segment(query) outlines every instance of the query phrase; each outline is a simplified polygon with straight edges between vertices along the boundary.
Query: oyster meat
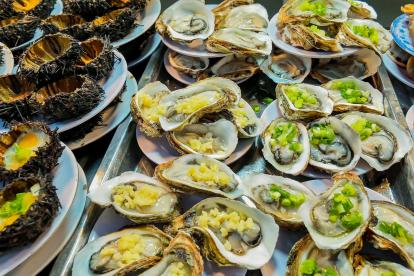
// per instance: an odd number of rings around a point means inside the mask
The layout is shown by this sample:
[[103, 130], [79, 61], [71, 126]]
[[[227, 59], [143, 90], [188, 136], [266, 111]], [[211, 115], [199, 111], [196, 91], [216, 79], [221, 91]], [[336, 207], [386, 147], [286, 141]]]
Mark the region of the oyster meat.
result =
[[228, 166], [214, 159], [204, 156], [196, 154], [188, 154], [163, 164], [156, 167], [155, 176], [161, 181], [166, 183], [174, 189], [181, 192], [196, 192], [225, 197], [234, 199], [242, 195], [242, 193], [239, 189], [240, 179]]
[[377, 19], [377, 14], [374, 8], [364, 1], [352, 0], [348, 0], [348, 1], [351, 5], [348, 15], [349, 18], [366, 19]]
[[352, 265], [352, 255], [349, 251], [341, 250], [327, 250], [318, 248], [310, 235], [306, 235], [296, 243], [289, 253], [287, 264], [288, 264], [286, 276], [309, 275], [332, 275], [345, 276], [354, 275], [354, 271]]
[[264, 55], [266, 56], [270, 54], [272, 49], [272, 43], [270, 37], [265, 33], [261, 32], [257, 32], [235, 28], [226, 28], [224, 29], [220, 29], [214, 32], [208, 39], [206, 43], [207, 49], [212, 52], [216, 52], [228, 54], [251, 55], [253, 56]]
[[384, 98], [381, 92], [373, 87], [370, 83], [359, 80], [351, 76], [340, 79], [333, 80], [323, 85], [329, 91], [329, 96], [334, 103], [334, 111], [341, 112], [355, 110], [380, 114], [384, 114]]
[[319, 82], [324, 83], [328, 82], [328, 81], [347, 77], [352, 76], [358, 79], [362, 80], [366, 78], [375, 74], [381, 64], [381, 58], [373, 51], [369, 49], [362, 49], [356, 53], [349, 56], [331, 59], [320, 59], [318, 65], [311, 71], [311, 76], [319, 81]]
[[174, 232], [181, 230], [187, 231], [195, 235], [200, 235], [203, 240], [201, 251], [203, 255], [212, 260], [221, 266], [235, 266], [244, 267], [248, 269], [258, 269], [270, 260], [274, 250], [278, 236], [279, 228], [271, 216], [265, 214], [238, 201], [222, 198], [211, 197], [201, 201], [190, 209], [183, 215], [177, 218], [173, 221], [169, 231]]
[[107, 207], [111, 205], [118, 212], [136, 223], [163, 222], [172, 220], [175, 216], [179, 215], [177, 195], [170, 190], [169, 187], [152, 178], [142, 174], [133, 172], [125, 172], [119, 176], [105, 182], [101, 185], [89, 191], [88, 197], [95, 203], [101, 206]]
[[312, 60], [309, 58], [298, 57], [287, 53], [278, 53], [271, 55], [260, 64], [260, 69], [271, 79], [276, 83], [301, 83], [306, 77], [310, 72], [312, 63]]
[[214, 15], [210, 9], [202, 2], [195, 0], [181, 0], [177, 1], [163, 12], [156, 23], [156, 30], [162, 35], [168, 35], [173, 40], [181, 42], [190, 42], [197, 39], [206, 40], [214, 31]]
[[414, 276], [414, 272], [408, 269], [400, 264], [392, 262], [379, 260], [369, 261], [359, 255], [354, 257], [354, 262], [356, 266], [355, 273], [356, 276], [383, 275], [395, 275]]
[[218, 121], [210, 123], [200, 123], [187, 125], [183, 129], [176, 131], [166, 133], [168, 142], [179, 152], [184, 154], [189, 153], [195, 153], [202, 154], [209, 157], [220, 160], [223, 160], [229, 157], [234, 151], [238, 143], [238, 130], [230, 121], [223, 119], [218, 120]]
[[[244, 138], [250, 138], [258, 136], [262, 132], [263, 126], [261, 120], [257, 117], [256, 113], [250, 105], [250, 104], [241, 98], [237, 105], [234, 105], [228, 109], [225, 113], [228, 113], [228, 116], [236, 126], [239, 132], [239, 137]], [[227, 117], [227, 114], [223, 115]]]
[[276, 88], [276, 97], [278, 101], [278, 105], [284, 117], [293, 120], [309, 120], [317, 118], [325, 117], [331, 114], [333, 110], [333, 102], [329, 97], [328, 92], [325, 88], [313, 85], [301, 83], [302, 84], [283, 84], [279, 83]]
[[375, 51], [380, 54], [384, 54], [390, 49], [392, 42], [392, 38], [391, 33], [387, 30], [379, 23], [371, 20], [365, 19], [350, 19], [344, 25], [343, 23], [337, 36], [340, 43], [345, 46], [356, 47], [362, 47], [371, 49]]
[[201, 276], [204, 269], [203, 260], [198, 247], [190, 236], [183, 232], [179, 232], [170, 243], [168, 247], [164, 250], [162, 258], [156, 257], [151, 257], [140, 260], [127, 267], [120, 270], [118, 274], [125, 275], [138, 275], [142, 276], [146, 275], [150, 276], [167, 275]]
[[197, 78], [199, 74], [200, 74], [209, 67], [209, 59], [201, 57], [193, 57], [180, 54], [172, 51], [168, 51], [167, 57], [170, 65], [179, 72], [182, 73], [187, 74], [193, 77], [193, 78]]
[[215, 16], [216, 29], [218, 29], [217, 27], [221, 25], [221, 23], [230, 12], [230, 11], [236, 7], [246, 5], [254, 4], [254, 0], [223, 0], [215, 7], [212, 10]]
[[242, 187], [244, 194], [254, 201], [256, 207], [264, 212], [273, 216], [278, 225], [291, 229], [296, 229], [303, 226], [303, 222], [297, 211], [305, 201], [313, 199], [315, 196], [314, 192], [301, 183], [291, 179], [273, 175], [258, 174], [256, 175], [250, 175], [242, 179]]
[[72, 275], [115, 275], [123, 268], [127, 268], [136, 262], [151, 257], [161, 257], [165, 248], [167, 247], [172, 238], [154, 226], [149, 225], [139, 227], [129, 228], [100, 237], [85, 245], [75, 256], [72, 271]]
[[298, 175], [306, 169], [309, 160], [310, 148], [308, 134], [304, 125], [298, 122], [291, 121], [281, 118], [273, 121], [270, 124], [265, 130], [262, 135], [263, 148], [262, 150], [264, 158], [277, 170], [287, 174]]
[[299, 209], [299, 213], [310, 235], [318, 248], [335, 250], [348, 248], [353, 242], [357, 241], [363, 234], [368, 225], [371, 215], [371, 204], [362, 181], [355, 173], [344, 173], [334, 175], [332, 180], [333, 184], [327, 191], [313, 199], [305, 202]]
[[158, 81], [147, 84], [138, 91], [132, 99], [130, 107], [131, 107], [131, 114], [134, 120], [138, 125], [143, 133], [151, 137], [158, 137], [162, 135], [162, 130], [159, 121], [159, 116], [163, 113], [163, 109], [159, 105], [160, 100], [171, 92], [165, 85]]
[[357, 133], [345, 123], [334, 117], [327, 117], [310, 123], [308, 127], [309, 138], [311, 147], [310, 152], [310, 165], [329, 173], [343, 172], [351, 170], [357, 165], [361, 155], [361, 142]]
[[337, 116], [359, 134], [359, 138], [361, 141], [361, 147], [362, 151], [361, 156], [368, 164], [378, 171], [382, 171], [388, 169], [394, 164], [400, 161], [413, 147], [413, 143], [409, 133], [395, 121], [387, 117], [368, 113], [356, 112], [349, 112]]
[[231, 28], [237, 28], [246, 30], [259, 31], [266, 32], [267, 27], [269, 22], [267, 10], [260, 4], [252, 4], [248, 5], [241, 5], [233, 8], [228, 12], [224, 18], [216, 28], [216, 29]]

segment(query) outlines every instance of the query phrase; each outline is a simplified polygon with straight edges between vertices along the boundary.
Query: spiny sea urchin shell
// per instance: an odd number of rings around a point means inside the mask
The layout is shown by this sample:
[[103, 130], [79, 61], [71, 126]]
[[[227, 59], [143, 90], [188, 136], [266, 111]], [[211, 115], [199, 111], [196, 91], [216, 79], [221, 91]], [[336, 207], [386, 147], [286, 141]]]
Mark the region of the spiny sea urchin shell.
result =
[[0, 3], [0, 18], [4, 18], [3, 19], [15, 16], [21, 16], [28, 15], [35, 16], [41, 18], [46, 18], [51, 12], [57, 0], [2, 0]]
[[45, 34], [54, 34], [59, 32], [67, 34], [79, 40], [83, 40], [89, 38], [92, 34], [89, 23], [81, 17], [77, 15], [69, 14], [61, 14], [57, 15], [53, 15], [42, 21], [41, 28]]
[[136, 15], [136, 11], [130, 8], [121, 8], [123, 9], [118, 9], [105, 14], [100, 17], [95, 18], [91, 23], [91, 27], [93, 31], [97, 36], [102, 37], [108, 38], [112, 41], [115, 41], [127, 35], [130, 31], [135, 25]]
[[8, 18], [0, 21], [0, 42], [4, 43], [10, 48], [17, 46], [31, 39], [34, 35], [36, 29], [40, 22], [40, 18], [29, 16], [20, 17], [22, 16], [17, 16], [15, 17]]

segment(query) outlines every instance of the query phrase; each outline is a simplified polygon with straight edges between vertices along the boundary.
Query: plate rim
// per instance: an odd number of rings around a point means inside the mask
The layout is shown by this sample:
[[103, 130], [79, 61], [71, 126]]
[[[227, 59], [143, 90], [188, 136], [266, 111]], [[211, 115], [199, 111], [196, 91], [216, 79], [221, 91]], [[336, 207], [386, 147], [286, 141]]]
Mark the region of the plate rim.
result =
[[412, 80], [407, 76], [404, 74], [406, 70], [403, 68], [397, 65], [389, 56], [388, 52], [382, 56], [383, 63], [385, 66], [388, 72], [390, 73], [397, 79], [404, 84], [412, 88], [414, 88], [414, 80]]
[[0, 48], [2, 49], [3, 55], [3, 61], [4, 62], [0, 63], [0, 68], [4, 68], [4, 72], [0, 72], [0, 76], [4, 76], [12, 73], [13, 72], [14, 64], [14, 58], [13, 54], [11, 50], [8, 46], [1, 42], [0, 43]]
[[[127, 62], [128, 69], [133, 67], [141, 63], [145, 60], [151, 55], [153, 54], [160, 44], [161, 42], [161, 38], [159, 34], [158, 33], [154, 33], [149, 36], [149, 41], [151, 41], [150, 47], [146, 46], [143, 51], [144, 53], [144, 55], [140, 56], [136, 59], [130, 62]], [[144, 50], [147, 49], [146, 51]]]
[[411, 55], [414, 55], [414, 46], [412, 45], [411, 44], [412, 49], [408, 49], [405, 44], [401, 41], [399, 36], [396, 35], [397, 29], [397, 25], [400, 21], [404, 21], [408, 19], [408, 15], [404, 14], [402, 14], [400, 15], [392, 21], [390, 29], [393, 39], [398, 46], [404, 51]]

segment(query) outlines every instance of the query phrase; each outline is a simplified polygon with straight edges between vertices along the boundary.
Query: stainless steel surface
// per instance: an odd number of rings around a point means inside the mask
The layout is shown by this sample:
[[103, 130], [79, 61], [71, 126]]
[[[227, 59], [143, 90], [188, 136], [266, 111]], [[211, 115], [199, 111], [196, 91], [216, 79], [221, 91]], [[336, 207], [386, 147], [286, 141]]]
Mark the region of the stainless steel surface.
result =
[[[136, 125], [129, 116], [118, 128], [93, 178], [91, 185], [99, 185], [104, 181], [128, 170], [136, 170], [152, 175], [154, 165], [143, 156], [137, 145], [135, 137], [135, 129]], [[414, 176], [413, 168], [414, 160], [414, 152], [411, 152], [403, 162], [394, 166], [385, 173], [377, 173], [371, 172], [363, 176], [366, 185], [372, 188], [376, 188], [383, 194], [413, 209], [414, 189], [412, 180]], [[71, 266], [75, 254], [86, 242], [93, 226], [102, 211], [98, 206], [88, 203], [75, 234], [59, 256], [52, 270], [51, 275], [70, 275]], [[383, 92], [386, 98], [386, 115], [398, 121], [399, 125], [406, 126], [405, 119], [389, 77], [383, 65], [377, 75], [370, 81]], [[172, 89], [183, 86], [171, 79], [163, 67], [162, 58], [165, 48], [160, 47], [152, 56], [139, 82], [139, 89], [152, 80], [160, 80]], [[231, 166], [240, 176], [250, 173], [264, 172], [276, 174], [276, 171], [266, 164], [260, 152], [260, 145], [257, 140], [255, 145], [243, 158]], [[259, 74], [242, 85], [243, 97], [254, 103], [260, 103], [260, 99], [270, 96], [274, 99], [274, 85], [264, 74]], [[388, 179], [390, 185], [384, 184], [384, 179]], [[298, 177], [299, 180], [309, 180], [304, 177]]]

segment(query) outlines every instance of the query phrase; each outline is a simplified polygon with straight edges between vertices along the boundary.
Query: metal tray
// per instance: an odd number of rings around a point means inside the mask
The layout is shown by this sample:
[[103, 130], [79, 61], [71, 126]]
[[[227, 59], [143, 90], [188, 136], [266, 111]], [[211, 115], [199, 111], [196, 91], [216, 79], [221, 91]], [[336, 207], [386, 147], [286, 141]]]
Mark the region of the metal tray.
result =
[[[136, 125], [129, 116], [117, 129], [97, 171], [90, 185], [99, 185], [104, 181], [120, 174], [125, 171], [139, 171], [152, 176], [154, 165], [142, 153], [138, 147], [135, 137]], [[374, 189], [393, 200], [410, 208], [414, 209], [414, 173], [413, 169], [414, 161], [414, 151], [411, 151], [404, 160], [385, 172], [379, 173], [372, 171], [362, 176], [366, 186]], [[98, 206], [87, 202], [82, 218], [72, 238], [62, 251], [51, 270], [51, 275], [70, 275], [74, 256], [85, 244], [94, 225], [103, 210]], [[405, 118], [390, 80], [385, 68], [381, 66], [379, 72], [369, 80], [376, 87], [384, 93], [386, 116], [394, 119], [403, 127], [407, 128]], [[152, 56], [138, 84], [139, 89], [151, 81], [160, 80], [172, 89], [176, 89], [184, 86], [172, 79], [164, 69], [162, 59], [165, 47], [160, 47]], [[248, 81], [242, 84], [243, 97], [253, 103], [260, 104], [260, 99], [266, 97], [274, 97], [275, 84], [263, 74], [258, 74]], [[232, 165], [233, 170], [242, 175], [254, 172], [255, 173], [266, 172], [272, 174], [278, 173], [265, 162], [258, 147], [253, 147], [248, 153]], [[300, 181], [309, 180], [305, 177], [298, 177]]]

